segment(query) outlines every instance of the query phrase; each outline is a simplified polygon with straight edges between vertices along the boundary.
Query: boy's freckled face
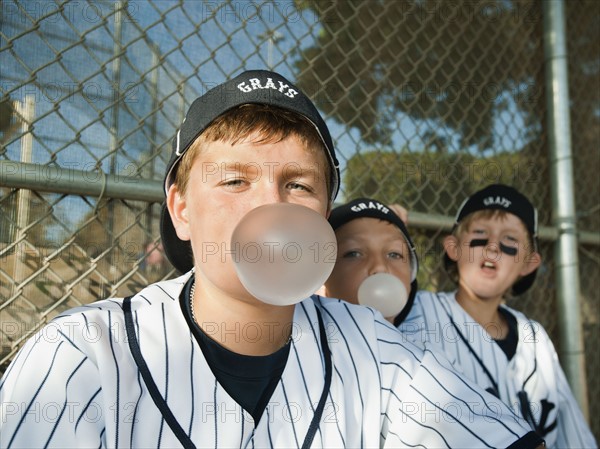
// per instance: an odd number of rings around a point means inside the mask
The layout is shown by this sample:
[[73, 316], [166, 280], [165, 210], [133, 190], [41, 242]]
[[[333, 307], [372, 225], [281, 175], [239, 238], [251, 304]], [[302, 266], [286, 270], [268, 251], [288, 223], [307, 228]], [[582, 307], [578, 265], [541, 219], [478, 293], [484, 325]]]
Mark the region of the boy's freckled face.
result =
[[222, 290], [239, 297], [247, 294], [238, 279], [232, 262], [231, 237], [234, 229], [247, 212], [261, 205], [284, 202], [306, 206], [326, 216], [329, 202], [324, 173], [327, 169], [325, 157], [321, 150], [309, 151], [296, 136], [291, 136], [282, 141], [273, 143], [253, 143], [257, 136], [252, 137], [234, 145], [220, 141], [210, 143], [201, 151], [192, 165], [188, 187], [183, 199], [185, 215], [188, 219], [184, 230], [191, 241], [196, 268], [201, 276]]
[[358, 304], [358, 299], [357, 295], [360, 284], [370, 275], [382, 272], [392, 274], [401, 280], [408, 291], [410, 291], [411, 273], [409, 248], [400, 230], [392, 223], [374, 218], [363, 217], [351, 221], [339, 227], [336, 231], [336, 236], [338, 244], [338, 255], [333, 272], [325, 284], [326, 295]]
[[[461, 235], [457, 241], [459, 250], [453, 257], [457, 262], [460, 278], [460, 283], [481, 298], [494, 298], [503, 295], [516, 281], [519, 277], [524, 275], [528, 269], [527, 261], [531, 251], [527, 230], [521, 220], [513, 214], [507, 214], [504, 219], [491, 218], [487, 219], [483, 218], [474, 219], [470, 224], [468, 230]], [[517, 252], [514, 256], [501, 251], [500, 245], [511, 248]], [[471, 245], [474, 241], [488, 241], [485, 245]]]

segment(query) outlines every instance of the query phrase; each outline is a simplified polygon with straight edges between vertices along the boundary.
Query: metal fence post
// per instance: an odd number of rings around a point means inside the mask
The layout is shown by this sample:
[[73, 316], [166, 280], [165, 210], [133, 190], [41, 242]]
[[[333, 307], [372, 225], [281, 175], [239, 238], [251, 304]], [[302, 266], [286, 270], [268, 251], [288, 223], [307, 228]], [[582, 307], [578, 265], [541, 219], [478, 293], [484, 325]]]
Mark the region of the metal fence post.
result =
[[585, 416], [589, 420], [585, 366], [585, 357], [582, 334], [580, 281], [579, 276], [578, 250], [573, 171], [573, 157], [571, 145], [571, 131], [569, 105], [569, 93], [565, 21], [565, 6], [562, 0], [543, 1], [544, 29], [545, 78], [547, 96], [548, 118], [548, 138], [550, 155], [551, 183], [553, 210], [553, 224], [560, 232], [555, 244], [555, 260], [559, 318], [560, 347], [561, 362], [574, 394]]
[[[26, 237], [27, 231], [23, 230], [28, 226], [31, 202], [31, 190], [21, 188], [18, 193], [17, 208], [16, 219], [17, 217], [17, 230], [16, 241], [18, 242], [14, 268], [14, 290], [24, 280], [25, 274], [25, 267], [27, 254], [26, 249]], [[32, 155], [33, 137], [31, 131], [35, 116], [35, 99], [33, 95], [26, 95], [23, 104], [17, 100], [15, 103], [15, 108], [20, 117], [21, 125], [21, 129], [23, 133], [21, 140], [21, 163], [30, 163], [32, 160]]]

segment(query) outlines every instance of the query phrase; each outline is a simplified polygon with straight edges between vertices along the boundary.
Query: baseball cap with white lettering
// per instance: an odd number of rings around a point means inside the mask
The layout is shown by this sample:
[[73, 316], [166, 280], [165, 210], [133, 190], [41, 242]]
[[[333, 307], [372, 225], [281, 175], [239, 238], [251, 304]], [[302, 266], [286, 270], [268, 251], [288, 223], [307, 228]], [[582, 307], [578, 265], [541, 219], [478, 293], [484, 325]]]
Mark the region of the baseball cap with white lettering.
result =
[[[174, 181], [176, 170], [182, 157], [199, 135], [217, 118], [228, 111], [245, 104], [255, 104], [275, 106], [302, 115], [314, 126], [324, 145], [331, 174], [331, 202], [335, 199], [339, 189], [339, 165], [330, 133], [323, 119], [313, 103], [300, 89], [278, 73], [264, 70], [251, 70], [243, 73], [211, 89], [193, 101], [180, 128], [177, 132], [172, 142], [173, 153], [167, 166], [164, 184], [165, 194]], [[160, 230], [165, 253], [172, 264], [183, 274], [193, 268], [193, 258], [189, 241], [182, 241], [177, 236], [167, 208], [163, 205]]]
[[[513, 187], [502, 184], [492, 184], [476, 192], [465, 200], [460, 207], [456, 216], [453, 230], [466, 217], [475, 212], [488, 209], [503, 210], [516, 216], [522, 221], [526, 228], [532, 241], [534, 251], [538, 251], [537, 233], [538, 235], [538, 214], [536, 209], [526, 196]], [[519, 279], [512, 287], [512, 294], [517, 295], [522, 294], [531, 287], [535, 279], [537, 270], [530, 274]], [[455, 262], [451, 261], [445, 252], [444, 257], [445, 264], [447, 269]]]

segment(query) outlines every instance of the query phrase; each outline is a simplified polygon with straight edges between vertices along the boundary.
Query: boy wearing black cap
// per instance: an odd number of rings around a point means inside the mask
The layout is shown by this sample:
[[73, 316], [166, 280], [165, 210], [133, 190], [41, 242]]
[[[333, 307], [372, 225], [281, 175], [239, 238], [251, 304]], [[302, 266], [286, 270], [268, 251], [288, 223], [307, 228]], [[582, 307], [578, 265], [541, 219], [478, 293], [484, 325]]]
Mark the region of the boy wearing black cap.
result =
[[[332, 141], [324, 121], [308, 98], [279, 73], [250, 70], [196, 98], [173, 142], [173, 154], [166, 173], [167, 210], [163, 211], [161, 232], [167, 257], [185, 275], [149, 286], [130, 298], [105, 300], [63, 313], [23, 347], [0, 383], [1, 416], [0, 447], [271, 447], [458, 447], [505, 446], [535, 447], [542, 441], [505, 407], [484, 401], [493, 397], [466, 386], [465, 381], [431, 354], [403, 341], [398, 331], [368, 309], [314, 295], [296, 304], [279, 306], [259, 301], [244, 288], [233, 267], [231, 241], [233, 230], [247, 212], [267, 204], [286, 203], [304, 206], [326, 217], [338, 189], [339, 175]], [[51, 419], [35, 419], [48, 410], [55, 411]], [[480, 424], [480, 434], [470, 430], [472, 423]]]
[[[388, 273], [396, 277], [403, 283], [407, 293], [406, 303], [403, 307], [401, 302], [397, 308], [392, 306], [391, 310], [398, 310], [397, 314], [384, 317], [397, 326], [407, 315], [411, 307], [418, 288], [417, 284], [418, 262], [416, 250], [404, 223], [392, 207], [371, 198], [358, 198], [333, 209], [328, 220], [335, 232], [338, 246], [337, 260], [333, 270], [324, 287], [325, 296], [342, 299], [355, 304], [359, 304], [358, 292], [361, 285], [370, 276], [380, 273]], [[398, 300], [398, 298], [389, 298], [390, 302]]]
[[444, 259], [447, 270], [459, 285], [456, 291], [444, 293], [419, 292], [410, 313], [399, 328], [404, 334], [429, 348], [443, 352], [458, 370], [513, 408], [545, 440], [548, 447], [568, 448], [579, 447], [583, 448], [596, 447], [594, 439], [570, 390], [551, 340], [541, 325], [519, 312], [504, 305], [505, 294], [520, 295], [532, 286], [542, 258], [537, 251], [537, 211], [525, 196], [510, 186], [495, 183], [475, 193], [462, 204], [457, 214], [452, 234], [444, 239]]

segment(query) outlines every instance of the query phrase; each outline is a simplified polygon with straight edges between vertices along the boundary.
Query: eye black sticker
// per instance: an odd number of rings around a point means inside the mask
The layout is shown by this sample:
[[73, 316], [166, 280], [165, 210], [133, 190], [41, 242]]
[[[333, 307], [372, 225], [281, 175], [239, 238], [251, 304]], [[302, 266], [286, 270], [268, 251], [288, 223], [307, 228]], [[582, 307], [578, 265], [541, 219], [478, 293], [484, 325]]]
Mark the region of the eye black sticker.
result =
[[504, 243], [499, 243], [500, 248], [501, 252], [502, 252], [510, 256], [514, 256], [517, 254], [518, 250], [518, 248], [516, 247], [509, 246], [502, 244]]
[[489, 240], [487, 239], [474, 239], [470, 241], [469, 245], [470, 247], [487, 246]]
[[[513, 256], [517, 255], [518, 251], [518, 247], [507, 246], [500, 242], [499, 247], [500, 251], [506, 255]], [[474, 239], [470, 241], [469, 246], [472, 247], [487, 246], [489, 241], [488, 239]]]

